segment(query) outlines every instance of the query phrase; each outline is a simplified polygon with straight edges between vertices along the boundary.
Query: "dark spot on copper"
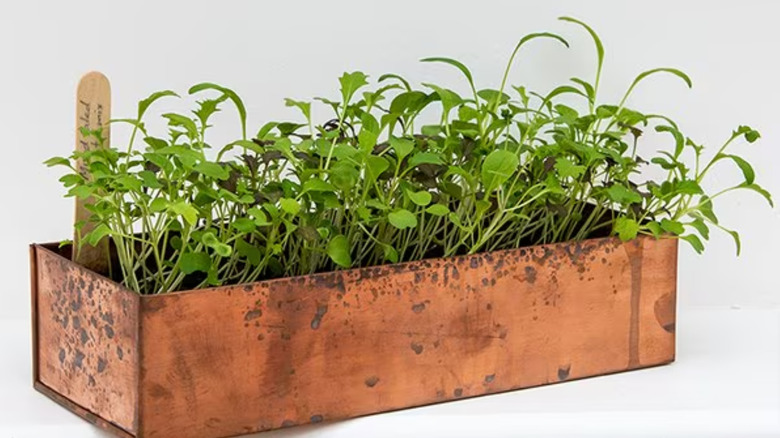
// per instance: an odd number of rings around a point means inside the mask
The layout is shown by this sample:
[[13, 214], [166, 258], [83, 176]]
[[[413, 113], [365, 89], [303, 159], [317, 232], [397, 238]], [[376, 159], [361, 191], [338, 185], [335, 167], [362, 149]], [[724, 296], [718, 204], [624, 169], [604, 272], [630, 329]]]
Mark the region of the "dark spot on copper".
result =
[[565, 366], [559, 367], [558, 372], [558, 379], [561, 381], [568, 379], [570, 372], [571, 365], [567, 365]]
[[492, 375], [486, 375], [484, 379], [484, 383], [487, 384], [488, 384], [494, 381], [495, 377], [495, 374], [490, 374]]
[[112, 327], [108, 325], [105, 325], [104, 328], [106, 335], [109, 339], [112, 339], [114, 336], [114, 331]]
[[323, 421], [323, 419], [322, 415], [314, 415], [310, 417], [311, 424], [312, 423], [319, 423]]
[[662, 327], [664, 330], [670, 333], [674, 333], [675, 331], [675, 324], [674, 322], [663, 325]]
[[149, 390], [149, 394], [154, 398], [165, 399], [173, 399], [173, 393], [169, 390], [161, 385], [156, 383], [152, 384]]
[[375, 376], [371, 376], [365, 380], [365, 385], [370, 388], [373, 388], [379, 382], [379, 378]]
[[287, 419], [288, 420], [284, 420], [281, 424], [281, 427], [285, 428], [295, 426], [296, 423], [291, 420]]
[[244, 317], [245, 321], [252, 321], [250, 320], [256, 319], [262, 316], [262, 310], [258, 309], [247, 311]]
[[438, 273], [434, 272], [435, 273], [431, 274], [431, 279], [434, 283], [438, 281]]
[[535, 268], [531, 266], [526, 266], [525, 269], [526, 281], [531, 284], [535, 283], [536, 279], [537, 273]]
[[436, 393], [436, 397], [439, 398], [444, 398], [445, 396], [445, 392], [442, 390], [437, 390]]
[[327, 304], [325, 305], [318, 305], [316, 313], [311, 323], [311, 327], [314, 331], [320, 327], [321, 321], [324, 316], [327, 312], [328, 308]]
[[463, 389], [461, 388], [456, 388], [454, 391], [454, 396], [457, 397], [461, 397], [463, 393]]
[[424, 273], [420, 272], [416, 272], [415, 274], [414, 281], [415, 283], [419, 283], [423, 281], [424, 279]]
[[101, 318], [106, 322], [109, 324], [114, 324], [114, 320], [112, 314], [108, 312], [101, 314]]
[[246, 292], [251, 292], [253, 289], [251, 285], [244, 285], [243, 287], [243, 291]]
[[64, 349], [60, 349], [59, 352], [58, 357], [61, 364], [63, 364], [66, 356], [66, 353]]
[[472, 257], [470, 260], [470, 267], [474, 269], [479, 267], [479, 261], [477, 257]]
[[413, 341], [410, 345], [411, 349], [418, 355], [422, 353], [423, 351], [423, 346], [414, 342]]
[[489, 280], [487, 278], [483, 278], [482, 277], [481, 282], [483, 286], [488, 286], [489, 284]]
[[418, 314], [425, 310], [426, 306], [424, 302], [423, 303], [419, 303], [412, 306], [412, 310], [414, 313], [418, 313]]
[[75, 367], [81, 368], [83, 364], [83, 361], [86, 356], [80, 350], [76, 350], [76, 351], [73, 363]]
[[89, 375], [88, 380], [88, 385], [91, 386], [96, 386], [96, 382], [93, 375]]
[[493, 308], [491, 303], [487, 303], [486, 306], [486, 310], [492, 310], [492, 308]]
[[93, 327], [97, 328], [98, 326], [98, 322], [94, 315], [90, 317], [90, 323]]
[[124, 355], [124, 353], [121, 347], [117, 346], [116, 349], [116, 353], [119, 360], [122, 360]]
[[[78, 329], [77, 330], [81, 328], [80, 318], [78, 316], [74, 316], [72, 319], [74, 329]], [[67, 319], [67, 316], [66, 317]]]
[[452, 275], [451, 273], [452, 279], [457, 280], [459, 279], [459, 271], [457, 267], [453, 265], [452, 268]]
[[82, 345], [84, 345], [88, 342], [89, 338], [89, 337], [85, 329], [81, 328], [83, 329], [80, 329], [80, 340]]
[[63, 319], [60, 322], [63, 328], [66, 329], [67, 329], [69, 322], [69, 316], [67, 315], [65, 315]]
[[107, 365], [107, 361], [104, 358], [100, 357], [98, 359], [98, 364], [97, 369], [99, 373], [102, 373], [105, 369]]

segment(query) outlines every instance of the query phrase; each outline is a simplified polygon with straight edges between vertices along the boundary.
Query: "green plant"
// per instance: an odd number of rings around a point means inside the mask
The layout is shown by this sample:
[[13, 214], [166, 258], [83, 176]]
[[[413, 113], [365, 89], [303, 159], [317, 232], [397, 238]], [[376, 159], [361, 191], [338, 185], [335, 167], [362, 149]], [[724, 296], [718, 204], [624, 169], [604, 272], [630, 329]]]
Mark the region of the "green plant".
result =
[[[209, 285], [229, 284], [343, 268], [519, 247], [524, 245], [575, 240], [612, 233], [627, 241], [640, 234], [684, 239], [700, 252], [712, 226], [726, 230], [740, 247], [738, 234], [719, 224], [711, 203], [728, 192], [745, 189], [760, 193], [771, 205], [771, 195], [755, 183], [754, 170], [743, 158], [725, 152], [736, 140], [756, 141], [759, 133], [741, 125], [712, 157], [705, 159], [703, 148], [684, 135], [673, 121], [662, 115], [642, 113], [625, 105], [634, 88], [648, 76], [661, 73], [675, 75], [690, 87], [692, 81], [679, 69], [661, 68], [640, 73], [616, 106], [597, 102], [604, 54], [602, 43], [591, 28], [576, 19], [562, 17], [589, 32], [597, 49], [597, 67], [593, 83], [579, 77], [542, 95], [520, 86], [506, 87], [515, 57], [524, 44], [543, 39], [569, 47], [566, 40], [553, 33], [535, 33], [522, 38], [512, 53], [498, 89], [478, 89], [468, 67], [450, 58], [426, 58], [423, 62], [445, 64], [460, 70], [469, 88], [466, 96], [432, 83], [415, 89], [405, 78], [392, 74], [381, 75], [372, 89], [364, 72], [345, 73], [340, 79], [339, 99], [315, 98], [334, 113], [324, 124], [312, 120], [311, 102], [286, 99], [286, 104], [301, 111], [303, 122], [268, 122], [250, 139], [246, 133], [246, 111], [240, 98], [231, 90], [211, 83], [192, 86], [189, 94], [211, 93], [189, 114], [165, 113], [169, 128], [165, 138], [150, 135], [144, 123], [145, 111], [159, 99], [177, 96], [173, 91], [157, 92], [139, 103], [136, 118], [116, 121], [132, 125], [132, 136], [126, 150], [108, 147], [47, 160], [47, 165], [63, 165], [71, 170], [61, 180], [71, 196], [94, 199], [90, 207], [96, 227], [80, 241], [94, 244], [108, 235], [115, 244], [121, 272], [113, 274], [134, 291], [151, 294]], [[228, 103], [238, 110], [242, 133], [239, 139], [213, 152], [206, 140], [210, 117]], [[709, 195], [702, 190], [701, 181], [721, 161], [733, 161], [742, 171], [745, 182]], [[672, 146], [646, 161], [638, 139], [647, 128], [670, 135]], [[640, 168], [657, 167], [667, 175], [663, 181], [640, 180]], [[423, 126], [418, 120], [423, 113], [436, 116], [438, 123]], [[568, 96], [582, 101], [579, 109], [559, 102]], [[100, 130], [86, 133], [103, 143]], [[76, 171], [77, 159], [84, 163], [85, 173]], [[146, 144], [143, 150], [135, 148], [138, 137]], [[694, 160], [692, 169], [682, 158], [687, 155]]]

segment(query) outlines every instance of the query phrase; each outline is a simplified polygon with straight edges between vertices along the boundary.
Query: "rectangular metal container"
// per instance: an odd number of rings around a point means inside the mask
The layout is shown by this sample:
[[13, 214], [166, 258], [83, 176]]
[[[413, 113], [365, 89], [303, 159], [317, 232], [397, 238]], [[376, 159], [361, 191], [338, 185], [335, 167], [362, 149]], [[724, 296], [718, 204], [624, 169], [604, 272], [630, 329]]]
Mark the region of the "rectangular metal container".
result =
[[31, 245], [34, 364], [34, 386], [40, 391], [91, 423], [122, 437], [166, 438], [170, 437], [215, 438], [341, 419], [664, 364], [674, 361], [677, 240], [642, 237], [627, 243], [608, 238], [349, 270], [153, 296], [141, 296], [69, 260], [68, 249], [50, 245]]

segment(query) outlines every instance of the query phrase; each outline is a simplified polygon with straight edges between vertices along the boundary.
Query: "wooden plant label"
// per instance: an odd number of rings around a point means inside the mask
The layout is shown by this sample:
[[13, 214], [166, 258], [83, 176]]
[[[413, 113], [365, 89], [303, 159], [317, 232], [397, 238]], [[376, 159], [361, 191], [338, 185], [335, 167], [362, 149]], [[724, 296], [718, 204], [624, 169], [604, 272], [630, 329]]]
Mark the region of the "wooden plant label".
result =
[[[88, 73], [82, 77], [77, 88], [76, 111], [76, 150], [81, 151], [92, 150], [100, 146], [96, 138], [86, 137], [81, 133], [83, 127], [92, 130], [102, 127], [102, 135], [105, 140], [104, 146], [110, 145], [110, 136], [109, 125], [111, 104], [110, 85], [105, 75], [97, 71]], [[79, 250], [79, 236], [88, 233], [94, 226], [88, 222], [91, 212], [85, 208], [85, 204], [92, 203], [91, 199], [77, 199], [75, 209], [75, 223], [83, 222], [85, 223], [80, 232], [74, 230], [74, 243], [73, 260], [82, 265], [96, 272], [107, 273], [109, 261], [108, 257], [109, 245], [108, 239], [105, 238], [95, 246], [84, 244]], [[80, 160], [77, 165], [81, 172], [85, 174], [84, 164]]]

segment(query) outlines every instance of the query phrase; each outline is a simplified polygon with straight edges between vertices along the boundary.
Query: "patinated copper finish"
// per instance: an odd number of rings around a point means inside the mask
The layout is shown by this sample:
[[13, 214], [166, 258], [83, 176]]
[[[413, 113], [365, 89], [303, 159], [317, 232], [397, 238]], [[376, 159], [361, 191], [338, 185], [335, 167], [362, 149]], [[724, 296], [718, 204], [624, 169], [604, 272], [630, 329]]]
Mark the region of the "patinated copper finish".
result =
[[577, 243], [547, 245], [500, 252], [352, 270], [156, 296], [138, 296], [60, 256], [53, 249], [34, 245], [33, 283], [38, 349], [38, 386], [69, 409], [120, 436], [151, 437], [222, 437], [351, 417], [669, 363], [674, 360], [677, 240], [643, 238], [627, 243], [606, 237]]

